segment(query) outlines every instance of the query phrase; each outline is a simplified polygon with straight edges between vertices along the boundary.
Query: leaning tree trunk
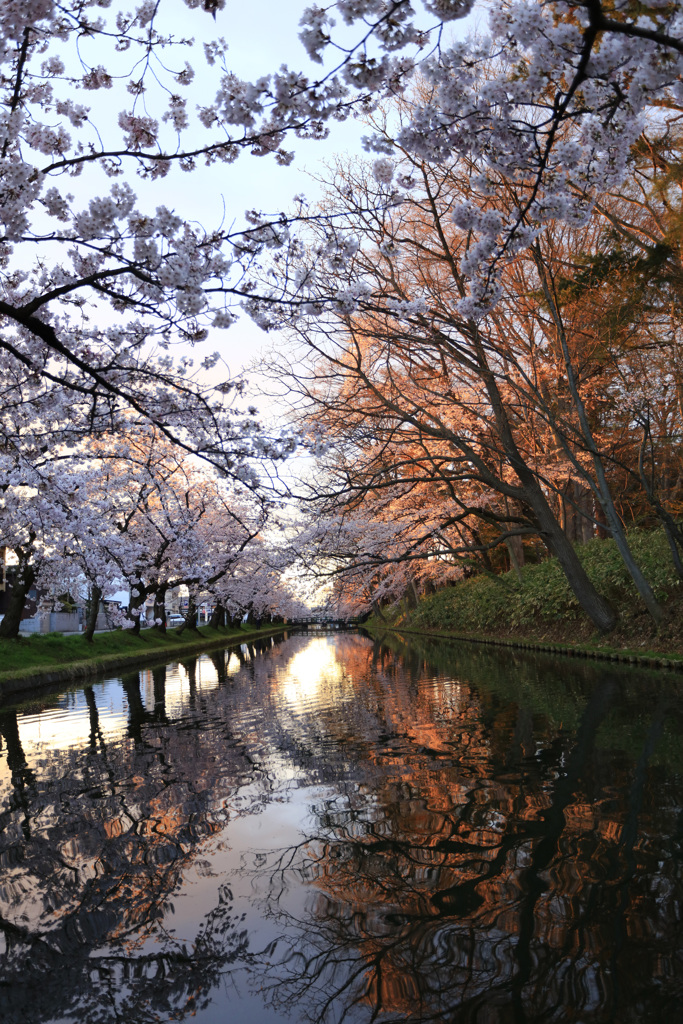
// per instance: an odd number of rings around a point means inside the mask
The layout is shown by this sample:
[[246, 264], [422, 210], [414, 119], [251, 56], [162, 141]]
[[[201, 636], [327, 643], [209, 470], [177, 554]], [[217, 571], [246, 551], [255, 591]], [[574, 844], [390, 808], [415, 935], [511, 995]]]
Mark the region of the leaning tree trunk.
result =
[[87, 642], [93, 642], [93, 638], [96, 625], [102, 597], [102, 590], [96, 584], [92, 584], [90, 594], [88, 612], [84, 637]]
[[496, 411], [501, 437], [510, 463], [522, 485], [526, 503], [534, 517], [542, 540], [552, 555], [556, 557], [581, 608], [600, 632], [608, 633], [617, 625], [618, 617], [611, 605], [596, 589], [590, 580], [574, 548], [554, 513], [535, 474], [526, 464], [513, 439], [501, 401]]
[[589, 617], [598, 630], [604, 633], [610, 632], [617, 624], [617, 614], [610, 604], [596, 589], [588, 577], [576, 551], [555, 517], [540, 487], [535, 480], [524, 481], [529, 503], [533, 511], [540, 529], [541, 537], [551, 553], [556, 557], [574, 594], [583, 610]]
[[680, 528], [672, 516], [664, 507], [656, 495], [653, 482], [648, 480], [645, 470], [644, 460], [645, 446], [650, 433], [650, 428], [648, 420], [640, 450], [639, 459], [639, 476], [649, 502], [655, 510], [664, 527], [665, 533], [670, 549], [675, 568], [679, 578], [683, 579], [683, 564], [679, 547], [683, 540]]
[[650, 584], [634, 557], [627, 539], [625, 530], [616, 508], [606, 474], [603, 460], [594, 436], [579, 388], [566, 334], [559, 308], [550, 289], [542, 263], [540, 246], [536, 243], [537, 261], [542, 285], [555, 325], [558, 339], [562, 350], [568, 385], [585, 443], [593, 464], [597, 482], [597, 497], [603, 509], [612, 538], [639, 594], [657, 627], [663, 620], [663, 611]]
[[10, 594], [8, 607], [0, 624], [0, 638], [14, 638], [18, 636], [23, 613], [29, 592], [35, 581], [37, 573], [34, 566], [26, 562], [19, 563]]
[[520, 481], [526, 504], [532, 512], [542, 539], [548, 549], [557, 559], [582, 609], [600, 632], [609, 633], [617, 625], [618, 617], [611, 605], [596, 589], [590, 580], [574, 548], [556, 517], [533, 470], [527, 464], [516, 444], [505, 406], [493, 373], [488, 369], [483, 350], [479, 344], [479, 355], [487, 391], [494, 413], [498, 434], [508, 462]]

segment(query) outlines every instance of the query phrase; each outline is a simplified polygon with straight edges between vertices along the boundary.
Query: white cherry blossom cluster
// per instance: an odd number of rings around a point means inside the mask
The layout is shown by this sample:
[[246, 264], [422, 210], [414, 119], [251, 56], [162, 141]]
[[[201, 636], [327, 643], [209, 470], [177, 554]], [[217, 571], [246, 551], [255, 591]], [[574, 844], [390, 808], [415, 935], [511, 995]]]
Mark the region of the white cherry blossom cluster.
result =
[[[292, 318], [361, 309], [368, 296], [366, 283], [353, 277], [353, 234], [336, 228], [320, 259], [303, 268], [287, 264], [297, 245], [289, 218], [252, 213], [241, 231], [201, 229], [168, 205], [142, 210], [131, 183], [136, 175], [160, 181], [175, 168], [191, 173], [199, 160], [232, 162], [243, 148], [286, 165], [292, 158], [287, 138], [325, 136], [327, 124], [407, 88], [419, 68], [424, 87], [406, 100], [408, 113], [396, 138], [370, 138], [377, 204], [398, 203], [392, 187], [411, 188], [403, 162], [467, 163], [476, 195], [453, 219], [472, 236], [462, 264], [469, 281], [460, 311], [472, 319], [486, 314], [498, 300], [497, 268], [552, 219], [580, 225], [589, 216], [594, 195], [619, 183], [628, 172], [631, 148], [654, 111], [661, 122], [683, 97], [683, 11], [678, 3], [518, 0], [491, 8], [486, 38], [450, 41], [442, 29], [475, 9], [469, 0], [352, 0], [308, 8], [301, 21], [301, 38], [317, 69], [334, 49], [338, 66], [316, 76], [284, 66], [251, 82], [231, 72], [227, 44], [219, 38], [205, 46], [205, 61], [217, 74], [213, 98], [192, 96], [194, 74], [184, 46], [178, 60], [164, 2], [145, 2], [130, 10], [114, 0], [6, 0], [0, 7], [0, 237], [3, 394], [36, 380], [73, 398], [56, 406], [66, 422], [98, 423], [101, 416], [117, 429], [131, 417], [154, 426], [167, 441], [200, 454], [248, 488], [255, 484], [248, 457], [279, 448], [257, 438], [248, 418], [234, 415], [229, 381], [211, 388], [187, 360], [174, 363], [167, 351], [174, 340], [202, 342], [212, 326], [227, 328], [241, 306], [266, 328], [275, 324], [273, 309], [292, 289]], [[496, 208], [496, 188], [503, 178], [517, 191], [517, 208], [501, 217]], [[259, 263], [267, 253], [283, 254], [278, 278], [260, 288]], [[104, 89], [117, 114], [98, 121], [93, 94]], [[356, 41], [345, 45], [335, 39], [335, 20], [357, 28]], [[185, 0], [190, 7], [221, 13], [222, 1]], [[45, 410], [48, 441], [59, 421]], [[108, 191], [101, 187], [102, 172], [114, 180]], [[342, 267], [347, 278], [340, 286], [335, 276]], [[80, 199], [75, 185], [88, 180]]]
[[394, 174], [394, 162], [387, 157], [383, 157], [373, 162], [373, 174], [376, 181], [381, 184], [390, 185]]
[[[0, 458], [0, 527], [5, 545], [15, 552], [16, 573], [29, 572], [32, 583], [44, 593], [83, 595], [88, 587], [97, 586], [102, 592], [127, 586], [131, 594], [127, 625], [139, 626], [145, 601], [163, 594], [168, 588], [184, 585], [194, 594], [211, 595], [240, 613], [254, 607], [282, 613], [292, 596], [268, 574], [270, 586], [266, 587], [262, 570], [276, 559], [259, 535], [266, 523], [266, 506], [193, 465], [155, 431], [130, 423], [127, 435], [103, 432], [96, 438], [77, 432], [85, 425], [74, 420], [72, 440], [62, 418], [59, 449], [46, 451], [35, 414], [43, 408], [58, 406], [67, 393], [34, 389], [31, 395], [33, 412], [26, 412], [25, 402], [0, 416], [6, 443]], [[254, 481], [240, 470], [248, 485]]]

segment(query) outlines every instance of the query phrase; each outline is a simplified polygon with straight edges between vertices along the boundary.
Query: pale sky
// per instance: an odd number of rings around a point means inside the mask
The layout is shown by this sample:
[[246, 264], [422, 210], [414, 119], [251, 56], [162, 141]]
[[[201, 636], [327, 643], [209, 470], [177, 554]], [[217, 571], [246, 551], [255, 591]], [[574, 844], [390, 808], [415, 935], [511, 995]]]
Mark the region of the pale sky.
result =
[[[225, 224], [242, 224], [244, 210], [255, 208], [270, 214], [291, 208], [293, 196], [302, 192], [310, 199], [316, 199], [317, 187], [305, 172], [314, 171], [325, 160], [340, 152], [362, 152], [360, 137], [364, 132], [358, 122], [351, 120], [344, 123], [332, 123], [330, 139], [322, 142], [301, 141], [293, 137], [285, 142], [285, 149], [296, 151], [296, 160], [288, 167], [278, 166], [272, 156], [254, 157], [246, 150], [235, 163], [228, 165], [219, 163], [209, 167], [200, 166], [190, 174], [176, 173], [160, 186], [170, 194], [159, 200], [156, 184], [153, 188], [155, 204], [162, 201], [181, 215], [210, 227], [220, 222], [225, 205]], [[248, 3], [228, 2], [225, 9], [217, 14], [216, 22], [203, 12], [190, 10], [179, 0], [171, 0], [170, 7], [175, 10], [174, 29], [181, 35], [194, 36], [198, 43], [223, 36], [229, 44], [227, 64], [238, 76], [249, 81], [278, 69], [283, 63], [312, 75], [320, 74], [322, 68], [311, 64], [298, 37], [298, 24], [302, 13], [312, 0], [252, 0]], [[272, 343], [272, 335], [266, 335], [245, 315], [228, 331], [215, 331], [204, 345], [206, 349], [220, 351], [233, 374], [237, 374], [257, 356], [260, 349]], [[203, 55], [200, 47], [188, 59], [198, 75], [187, 94], [208, 104], [213, 100], [219, 71], [204, 64]]]

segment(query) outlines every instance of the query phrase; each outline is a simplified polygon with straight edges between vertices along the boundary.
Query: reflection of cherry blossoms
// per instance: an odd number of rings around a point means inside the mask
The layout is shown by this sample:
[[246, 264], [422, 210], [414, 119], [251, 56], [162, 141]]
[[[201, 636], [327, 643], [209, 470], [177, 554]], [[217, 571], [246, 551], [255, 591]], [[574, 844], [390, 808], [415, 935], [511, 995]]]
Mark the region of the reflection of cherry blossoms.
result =
[[[24, 753], [15, 712], [0, 713], [0, 730], [13, 776], [0, 827], [1, 843], [17, 865], [11, 883], [3, 890], [1, 931], [7, 947], [3, 959], [3, 1019], [9, 1022], [51, 1020], [56, 1013], [91, 1024], [111, 1019], [112, 1005], [125, 1018], [151, 1022], [194, 1015], [235, 960], [246, 955], [249, 943], [227, 885], [217, 886], [215, 903], [200, 922], [196, 934], [176, 937], [167, 921], [186, 875], [202, 871], [201, 846], [220, 833], [233, 811], [227, 808], [246, 763], [238, 749], [226, 750], [225, 736], [220, 737], [222, 769], [220, 780], [206, 775], [215, 762], [208, 736], [198, 749], [194, 731], [169, 730], [164, 705], [166, 669], [153, 672], [154, 710], [144, 709], [137, 672], [121, 680], [128, 704], [128, 736], [106, 737], [94, 689], [85, 689], [90, 727], [89, 743], [66, 751], [46, 751], [37, 765], [34, 752]], [[158, 743], [163, 739], [165, 751], [160, 760]], [[42, 978], [36, 989], [29, 981]]]
[[519, 1018], [569, 1020], [565, 1006], [588, 1022], [627, 1018], [631, 1007], [649, 1024], [677, 1006], [681, 946], [676, 910], [682, 883], [679, 852], [681, 702], [674, 684], [663, 700], [658, 676], [578, 662], [569, 679], [552, 658], [477, 647], [316, 633], [267, 640], [98, 684], [0, 713], [0, 857], [5, 868], [0, 893], [1, 1009], [9, 1024], [68, 1019], [107, 1023], [114, 1014], [145, 1023], [220, 1013], [251, 991], [253, 1020], [293, 1012], [300, 1021], [352, 1020], [506, 1022], [513, 1006]]

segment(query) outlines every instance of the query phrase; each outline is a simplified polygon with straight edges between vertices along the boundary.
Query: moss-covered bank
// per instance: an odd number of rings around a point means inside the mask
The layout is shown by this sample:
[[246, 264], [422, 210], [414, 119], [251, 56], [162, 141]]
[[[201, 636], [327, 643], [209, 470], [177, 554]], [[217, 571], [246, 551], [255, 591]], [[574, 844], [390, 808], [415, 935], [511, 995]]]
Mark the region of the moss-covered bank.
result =
[[41, 686], [73, 681], [99, 673], [153, 662], [198, 652], [217, 647], [233, 645], [281, 632], [286, 626], [271, 626], [260, 629], [249, 626], [238, 629], [213, 629], [207, 626], [194, 631], [168, 631], [165, 635], [154, 629], [144, 630], [137, 636], [125, 631], [97, 633], [90, 644], [81, 636], [65, 636], [58, 634], [39, 635], [9, 640], [0, 640], [0, 700], [6, 696]]
[[384, 613], [387, 621], [374, 620], [374, 628], [390, 628], [485, 642], [526, 646], [547, 650], [643, 660], [647, 663], [658, 664], [664, 660], [683, 665], [683, 582], [677, 576], [665, 536], [661, 531], [631, 533], [630, 541], [635, 554], [665, 611], [665, 621], [658, 631], [642, 604], [612, 541], [595, 540], [578, 548], [580, 558], [596, 588], [609, 599], [620, 615], [618, 627], [607, 636], [599, 635], [582, 611], [555, 559], [524, 567], [519, 576], [513, 571], [502, 575], [480, 575], [457, 583], [422, 599], [415, 609], [400, 608]]

